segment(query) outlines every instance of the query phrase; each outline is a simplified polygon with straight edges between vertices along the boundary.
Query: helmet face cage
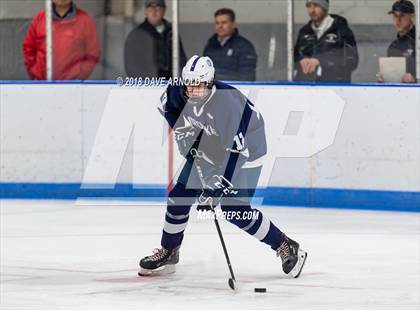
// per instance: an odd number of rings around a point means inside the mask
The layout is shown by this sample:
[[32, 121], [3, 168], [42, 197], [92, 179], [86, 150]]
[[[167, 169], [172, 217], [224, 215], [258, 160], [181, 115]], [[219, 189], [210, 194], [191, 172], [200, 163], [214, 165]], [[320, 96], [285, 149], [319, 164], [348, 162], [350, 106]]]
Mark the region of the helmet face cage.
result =
[[[211, 90], [214, 84], [214, 79], [215, 71], [213, 63], [209, 57], [201, 57], [196, 55], [191, 57], [185, 66], [182, 71], [182, 77], [184, 84], [184, 93], [189, 102], [196, 103], [201, 103], [206, 101], [211, 94]], [[192, 96], [188, 93], [187, 86], [196, 87], [203, 83], [206, 85], [207, 91], [201, 96]]]
[[[195, 104], [200, 104], [205, 103], [210, 96], [212, 91], [212, 88], [214, 84], [212, 80], [211, 82], [203, 82], [199, 84], [205, 84], [205, 89], [203, 95], [199, 96], [195, 96], [191, 94], [189, 94], [187, 87], [188, 86], [184, 86], [184, 94], [186, 101]], [[191, 87], [201, 87], [198, 85], [191, 85]]]

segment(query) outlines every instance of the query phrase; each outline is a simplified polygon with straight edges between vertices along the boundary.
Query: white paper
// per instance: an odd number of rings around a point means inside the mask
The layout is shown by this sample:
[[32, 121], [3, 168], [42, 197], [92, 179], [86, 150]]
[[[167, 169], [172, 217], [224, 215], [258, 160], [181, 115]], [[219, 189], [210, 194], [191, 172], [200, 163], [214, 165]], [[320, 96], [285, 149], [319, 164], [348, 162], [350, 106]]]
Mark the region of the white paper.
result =
[[403, 75], [406, 73], [406, 58], [402, 57], [380, 57], [379, 60], [380, 71], [383, 77], [384, 82], [391, 83], [401, 83]]

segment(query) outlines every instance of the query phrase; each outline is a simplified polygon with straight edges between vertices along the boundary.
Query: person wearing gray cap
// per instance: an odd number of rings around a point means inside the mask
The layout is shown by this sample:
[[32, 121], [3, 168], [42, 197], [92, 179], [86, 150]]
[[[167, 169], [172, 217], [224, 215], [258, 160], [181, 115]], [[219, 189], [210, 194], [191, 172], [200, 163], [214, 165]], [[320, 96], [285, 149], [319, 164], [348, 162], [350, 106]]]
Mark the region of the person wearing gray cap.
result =
[[300, 29], [294, 50], [294, 59], [295, 63], [294, 80], [297, 81], [322, 82], [351, 82], [351, 76], [353, 71], [357, 68], [359, 59], [356, 41], [353, 33], [344, 17], [333, 14], [329, 14], [329, 0], [307, 0], [306, 5], [310, 21]]
[[[398, 33], [397, 35], [397, 39], [392, 42], [389, 47], [387, 53], [387, 57], [402, 57], [406, 58], [406, 73], [401, 78], [402, 83], [416, 83], [416, 46], [415, 39], [416, 31], [414, 19], [415, 15], [415, 8], [413, 2], [406, 0], [395, 1], [390, 12], [387, 13], [393, 16], [393, 24]], [[384, 82], [382, 74], [380, 72], [377, 76], [379, 82]]]
[[[132, 30], [126, 38], [124, 52], [124, 60], [126, 72], [129, 77], [162, 77], [169, 79], [172, 75], [172, 26], [164, 17], [166, 9], [166, 4], [164, 0], [146, 0], [145, 5], [145, 18], [144, 22]], [[180, 39], [179, 53], [180, 57], [180, 69], [186, 64], [186, 56]]]

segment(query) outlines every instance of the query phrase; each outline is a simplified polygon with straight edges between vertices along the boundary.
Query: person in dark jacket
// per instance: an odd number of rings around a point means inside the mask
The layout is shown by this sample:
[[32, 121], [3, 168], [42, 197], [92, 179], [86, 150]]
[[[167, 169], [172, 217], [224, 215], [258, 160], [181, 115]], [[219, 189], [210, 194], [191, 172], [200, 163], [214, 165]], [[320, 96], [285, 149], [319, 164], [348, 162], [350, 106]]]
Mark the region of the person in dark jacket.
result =
[[[145, 21], [130, 32], [125, 42], [124, 55], [125, 68], [126, 72], [129, 77], [162, 77], [169, 79], [172, 75], [172, 26], [164, 17], [166, 8], [166, 4], [164, 0], [146, 0], [145, 5]], [[179, 57], [180, 55], [180, 69], [186, 64], [186, 56], [180, 39]]]
[[256, 72], [257, 56], [253, 44], [238, 33], [235, 21], [235, 14], [233, 10], [227, 8], [223, 8], [216, 11], [214, 15], [215, 19], [215, 29], [216, 33], [208, 40], [204, 50], [203, 55], [209, 57], [213, 60], [219, 80], [248, 81], [255, 81], [256, 77]]
[[[414, 22], [415, 12], [415, 8], [413, 3], [407, 0], [401, 0], [394, 3], [391, 10], [388, 14], [392, 14], [393, 18], [393, 24], [397, 31], [397, 39], [392, 42], [389, 47], [387, 53], [387, 57], [406, 57], [406, 73], [401, 78], [402, 83], [416, 83], [416, 46], [415, 39], [416, 31]], [[384, 82], [383, 77], [380, 72], [378, 75], [378, 82]]]
[[329, 0], [307, 0], [306, 6], [311, 20], [304, 26], [300, 29], [294, 51], [295, 70], [294, 75], [295, 81], [326, 82], [351, 82], [351, 76], [353, 71], [357, 68], [359, 59], [356, 41], [354, 35], [345, 18], [338, 15], [329, 14]]

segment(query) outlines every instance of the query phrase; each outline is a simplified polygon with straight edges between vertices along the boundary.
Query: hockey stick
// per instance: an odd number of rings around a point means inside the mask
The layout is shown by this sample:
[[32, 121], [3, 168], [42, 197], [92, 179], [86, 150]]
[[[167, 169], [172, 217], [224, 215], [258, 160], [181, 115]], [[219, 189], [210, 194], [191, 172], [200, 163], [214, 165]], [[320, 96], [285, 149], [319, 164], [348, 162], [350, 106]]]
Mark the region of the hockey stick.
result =
[[235, 281], [236, 281], [231, 264], [229, 257], [224, 240], [220, 227], [217, 217], [216, 213], [213, 206], [211, 206], [211, 209], [213, 213], [214, 217], [214, 222], [220, 239], [224, 253], [229, 270], [231, 277], [230, 279], [229, 277], [228, 283], [229, 287], [233, 290], [235, 290]]
[[[214, 217], [214, 221], [223, 250], [230, 274], [231, 277], [228, 279], [228, 283], [229, 287], [233, 290], [235, 290], [235, 281], [236, 281], [231, 264], [230, 260], [224, 240], [220, 226], [217, 217], [211, 198], [211, 202], [209, 205]], [[200, 157], [198, 152], [195, 148], [190, 150], [191, 155], [195, 158], [195, 163], [199, 177], [203, 187], [204, 189], [205, 185], [204, 177], [202, 171], [202, 170], [198, 163]]]

